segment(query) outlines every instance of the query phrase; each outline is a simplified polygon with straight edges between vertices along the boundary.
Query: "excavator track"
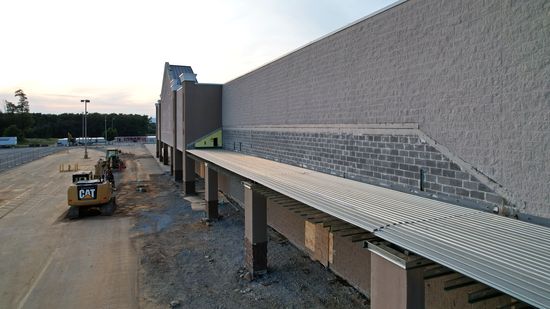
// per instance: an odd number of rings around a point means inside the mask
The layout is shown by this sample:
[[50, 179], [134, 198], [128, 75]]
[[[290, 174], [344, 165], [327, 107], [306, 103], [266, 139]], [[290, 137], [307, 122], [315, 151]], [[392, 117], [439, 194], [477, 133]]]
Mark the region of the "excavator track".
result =
[[113, 197], [109, 203], [105, 204], [100, 207], [101, 215], [104, 216], [109, 216], [113, 215], [116, 209], [116, 199]]
[[71, 219], [75, 219], [79, 218], [80, 212], [80, 211], [79, 207], [71, 206], [70, 206], [67, 214], [67, 218]]

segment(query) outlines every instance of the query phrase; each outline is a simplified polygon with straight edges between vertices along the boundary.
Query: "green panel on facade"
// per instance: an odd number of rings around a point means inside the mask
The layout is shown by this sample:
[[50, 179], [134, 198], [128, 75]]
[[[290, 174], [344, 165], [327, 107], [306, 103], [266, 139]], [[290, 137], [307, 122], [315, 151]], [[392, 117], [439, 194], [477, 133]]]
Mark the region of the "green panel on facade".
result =
[[194, 148], [221, 148], [222, 146], [222, 130], [221, 128], [199, 139], [193, 144]]

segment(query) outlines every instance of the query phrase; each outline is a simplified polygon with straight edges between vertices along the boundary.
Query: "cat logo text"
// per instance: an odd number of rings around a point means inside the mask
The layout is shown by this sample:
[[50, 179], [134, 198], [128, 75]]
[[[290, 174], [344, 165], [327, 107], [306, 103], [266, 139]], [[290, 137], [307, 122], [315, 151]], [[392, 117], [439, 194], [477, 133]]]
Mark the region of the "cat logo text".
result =
[[91, 200], [96, 199], [97, 195], [97, 186], [79, 186], [78, 189], [78, 199], [81, 200]]

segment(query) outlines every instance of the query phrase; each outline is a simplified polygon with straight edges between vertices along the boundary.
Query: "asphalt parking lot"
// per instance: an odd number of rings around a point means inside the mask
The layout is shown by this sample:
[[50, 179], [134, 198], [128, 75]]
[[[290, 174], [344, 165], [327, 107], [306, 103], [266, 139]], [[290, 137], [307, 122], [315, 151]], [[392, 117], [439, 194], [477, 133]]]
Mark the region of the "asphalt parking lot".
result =
[[66, 147], [59, 147], [52, 146], [48, 147], [36, 147], [14, 148], [0, 148], [0, 172], [2, 172], [21, 165], [41, 158], [51, 154], [56, 153], [62, 151], [67, 151]]

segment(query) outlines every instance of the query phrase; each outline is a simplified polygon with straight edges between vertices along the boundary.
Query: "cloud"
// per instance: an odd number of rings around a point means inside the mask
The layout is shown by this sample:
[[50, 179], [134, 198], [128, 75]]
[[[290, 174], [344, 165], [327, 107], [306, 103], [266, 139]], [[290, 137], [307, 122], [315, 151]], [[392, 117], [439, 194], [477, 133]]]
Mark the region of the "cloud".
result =
[[42, 96], [47, 97], [57, 97], [55, 98], [63, 97], [77, 99], [75, 98], [80, 98], [81, 96], [74, 95], [70, 94], [42, 94]]

